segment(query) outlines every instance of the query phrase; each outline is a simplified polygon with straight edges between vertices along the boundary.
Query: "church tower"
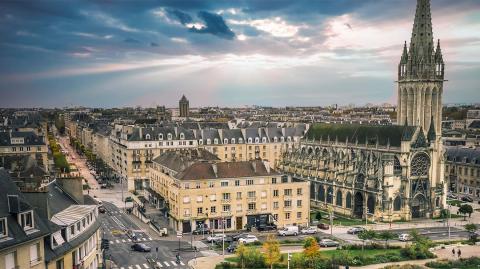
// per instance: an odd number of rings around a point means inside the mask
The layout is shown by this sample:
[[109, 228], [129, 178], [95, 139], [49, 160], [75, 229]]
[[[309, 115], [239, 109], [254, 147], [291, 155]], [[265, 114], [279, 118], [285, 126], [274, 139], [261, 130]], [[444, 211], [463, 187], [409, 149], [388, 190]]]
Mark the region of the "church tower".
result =
[[433, 36], [430, 6], [430, 0], [417, 0], [416, 11], [410, 43], [408, 47], [406, 41], [404, 45], [403, 51], [398, 68], [398, 89], [397, 124], [402, 125], [417, 126], [421, 126], [425, 135], [439, 137], [441, 133], [442, 105], [442, 99], [444, 75], [444, 65], [440, 45], [440, 40], [438, 40], [435, 47]]

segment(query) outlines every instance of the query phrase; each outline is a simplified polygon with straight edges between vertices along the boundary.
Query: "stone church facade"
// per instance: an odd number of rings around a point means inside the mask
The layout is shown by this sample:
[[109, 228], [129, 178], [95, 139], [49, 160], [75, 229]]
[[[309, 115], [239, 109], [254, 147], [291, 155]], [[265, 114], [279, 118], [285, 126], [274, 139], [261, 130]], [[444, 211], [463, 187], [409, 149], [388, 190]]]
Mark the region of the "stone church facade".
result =
[[429, 0], [418, 0], [410, 45], [408, 49], [405, 42], [398, 70], [398, 109], [397, 126], [377, 126], [342, 124], [315, 124], [309, 130], [305, 139], [298, 144], [295, 150], [284, 154], [279, 168], [297, 178], [310, 181], [311, 208], [332, 208], [336, 212], [358, 218], [384, 221], [407, 220], [437, 216], [446, 204], [446, 182], [444, 182], [444, 151], [440, 140], [441, 129], [442, 98], [444, 75], [444, 66], [439, 40], [434, 50]]

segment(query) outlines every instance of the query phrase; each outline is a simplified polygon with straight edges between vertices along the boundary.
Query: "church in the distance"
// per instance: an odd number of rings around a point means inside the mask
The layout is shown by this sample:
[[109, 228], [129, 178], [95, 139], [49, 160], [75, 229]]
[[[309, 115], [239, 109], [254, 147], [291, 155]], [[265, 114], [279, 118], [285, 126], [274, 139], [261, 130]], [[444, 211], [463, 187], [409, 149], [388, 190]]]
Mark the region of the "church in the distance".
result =
[[310, 181], [310, 196], [312, 208], [332, 209], [336, 212], [354, 217], [379, 221], [411, 220], [417, 218], [428, 218], [439, 215], [446, 204], [446, 183], [444, 177], [444, 161], [441, 137], [442, 98], [444, 75], [444, 64], [440, 47], [440, 41], [434, 43], [429, 0], [418, 0], [410, 44], [405, 43], [398, 68], [398, 108], [397, 125], [389, 126], [356, 125], [348, 124], [315, 124], [309, 130], [305, 139], [301, 141], [296, 150], [285, 153], [279, 168], [297, 178]]

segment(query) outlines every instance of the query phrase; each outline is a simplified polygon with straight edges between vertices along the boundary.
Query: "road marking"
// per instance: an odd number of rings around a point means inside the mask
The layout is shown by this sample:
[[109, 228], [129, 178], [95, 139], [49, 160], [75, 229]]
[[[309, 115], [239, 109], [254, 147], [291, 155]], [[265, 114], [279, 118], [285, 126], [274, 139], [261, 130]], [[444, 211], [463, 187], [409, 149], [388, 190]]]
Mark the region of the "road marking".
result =
[[167, 267], [171, 265], [166, 261], [164, 261], [164, 263]]
[[161, 263], [157, 261], [157, 265], [160, 267], [163, 267]]
[[151, 238], [147, 238], [151, 241], [154, 239]]
[[186, 265], [181, 261], [180, 261], [180, 265]]
[[129, 242], [133, 241], [131, 239], [127, 239], [128, 243]]
[[128, 266], [128, 269], [133, 269], [133, 267], [132, 266]]
[[124, 239], [122, 239], [122, 242], [125, 243], [127, 241]]
[[115, 242], [111, 241], [110, 240], [110, 244], [113, 244]]
[[149, 268], [147, 264], [144, 263], [143, 266], [147, 269]]
[[116, 239], [118, 240], [115, 240], [116, 243], [120, 243], [120, 240]]
[[173, 266], [177, 265], [175, 261], [171, 261], [171, 262]]
[[120, 267], [120, 269], [126, 269], [124, 267]]
[[135, 265], [137, 269], [141, 269], [140, 265], [137, 264]]

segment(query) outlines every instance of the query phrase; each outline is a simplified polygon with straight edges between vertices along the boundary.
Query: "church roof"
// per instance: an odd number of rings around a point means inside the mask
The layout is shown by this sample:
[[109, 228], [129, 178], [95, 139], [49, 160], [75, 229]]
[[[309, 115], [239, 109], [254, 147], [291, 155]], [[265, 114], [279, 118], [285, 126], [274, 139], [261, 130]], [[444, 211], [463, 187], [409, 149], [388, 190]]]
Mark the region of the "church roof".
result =
[[416, 127], [410, 126], [402, 126], [392, 125], [388, 126], [372, 125], [348, 124], [332, 124], [320, 123], [318, 124], [314, 124], [307, 132], [306, 137], [309, 139], [321, 140], [319, 139], [327, 140], [328, 138], [332, 141], [336, 139], [340, 142], [343, 142], [347, 140], [351, 143], [358, 141], [358, 143], [362, 144], [366, 142], [369, 144], [377, 144], [385, 146], [389, 144], [392, 146], [399, 147], [402, 140], [411, 140]]

